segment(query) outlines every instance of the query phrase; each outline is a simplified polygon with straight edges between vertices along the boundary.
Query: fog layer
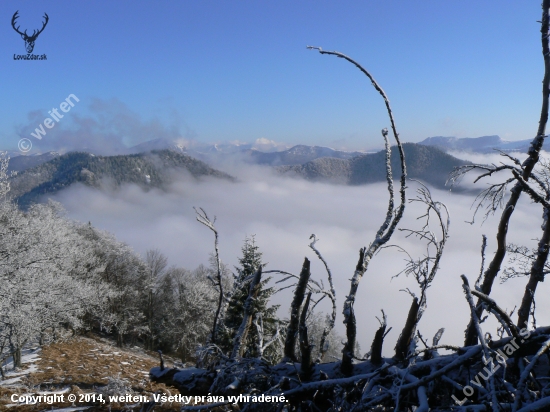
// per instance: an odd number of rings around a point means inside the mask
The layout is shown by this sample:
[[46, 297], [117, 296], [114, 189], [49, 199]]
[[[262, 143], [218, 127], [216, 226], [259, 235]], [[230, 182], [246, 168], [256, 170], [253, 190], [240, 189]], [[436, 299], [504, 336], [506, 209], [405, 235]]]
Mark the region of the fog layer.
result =
[[[316, 183], [275, 176], [265, 168], [251, 167], [230, 169], [240, 181], [233, 183], [212, 179], [199, 181], [183, 176], [166, 192], [155, 190], [146, 192], [134, 186], [127, 186], [115, 191], [100, 191], [80, 186], [74, 186], [58, 194], [55, 199], [63, 203], [71, 217], [109, 231], [141, 253], [156, 247], [168, 256], [170, 263], [192, 269], [202, 263], [206, 265], [213, 248], [213, 234], [195, 220], [194, 206], [203, 208], [212, 216], [217, 216], [221, 257], [232, 268], [236, 265], [245, 236], [255, 235], [268, 269], [277, 269], [298, 274], [305, 256], [312, 260], [312, 276], [328, 285], [323, 265], [308, 246], [310, 234], [314, 234], [320, 239], [317, 245], [333, 272], [338, 304], [337, 329], [343, 333], [341, 310], [358, 257], [359, 248], [369, 244], [383, 220], [388, 198], [386, 185], [344, 186]], [[500, 216], [490, 217], [483, 223], [480, 217], [471, 225], [473, 195], [431, 189], [433, 198], [447, 204], [451, 214], [450, 237], [437, 275], [428, 292], [428, 308], [418, 327], [425, 339], [430, 339], [441, 326], [446, 329], [442, 343], [461, 344], [469, 316], [469, 310], [462, 291], [460, 275], [465, 274], [473, 285], [480, 271], [480, 250], [482, 233], [488, 236], [487, 261], [491, 260], [495, 247], [495, 228]], [[403, 276], [391, 279], [405, 267], [405, 255], [396, 248], [386, 248], [376, 255], [361, 282], [355, 306], [358, 328], [358, 339], [364, 352], [368, 351], [379, 322], [375, 319], [383, 308], [393, 329], [387, 337], [384, 353], [390, 355], [406, 318], [411, 298], [403, 289], [407, 288], [419, 295], [419, 289], [414, 279]], [[541, 231], [541, 207], [531, 204], [524, 194], [513, 216], [509, 231], [508, 241], [534, 247]], [[502, 285], [495, 284], [492, 295], [503, 308], [510, 310], [520, 303], [527, 279], [513, 279]], [[397, 231], [390, 243], [403, 247], [415, 258], [426, 252], [424, 242]], [[425, 213], [420, 203], [408, 204], [400, 228], [420, 228], [424, 223], [416, 218]], [[537, 301], [538, 324], [550, 324], [550, 302]], [[291, 290], [286, 290], [275, 298], [282, 306], [281, 315], [286, 317], [291, 297]], [[495, 337], [496, 324], [492, 319], [483, 325]], [[410, 182], [407, 198], [415, 198], [417, 183]], [[546, 281], [539, 286], [537, 297], [549, 293]], [[433, 229], [439, 237], [439, 228], [434, 225]], [[321, 309], [329, 312], [329, 303]]]

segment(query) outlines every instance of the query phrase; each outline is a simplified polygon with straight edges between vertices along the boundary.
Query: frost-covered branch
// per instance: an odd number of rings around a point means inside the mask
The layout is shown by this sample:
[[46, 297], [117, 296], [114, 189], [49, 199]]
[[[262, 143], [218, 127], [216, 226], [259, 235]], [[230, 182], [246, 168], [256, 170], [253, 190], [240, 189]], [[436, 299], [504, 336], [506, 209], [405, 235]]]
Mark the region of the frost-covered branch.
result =
[[309, 380], [313, 371], [312, 368], [313, 364], [312, 363], [311, 354], [313, 347], [309, 341], [307, 324], [306, 323], [307, 316], [312, 294], [310, 291], [307, 296], [306, 300], [303, 306], [302, 313], [300, 317], [299, 332], [299, 343], [301, 355], [301, 361], [300, 365], [301, 371], [301, 379], [306, 381]]
[[[525, 368], [520, 377], [519, 381], [516, 386], [514, 407], [513, 408], [513, 412], [517, 411], [520, 406], [521, 408], [523, 394], [525, 390], [525, 385], [527, 380], [530, 376], [531, 372], [537, 363], [540, 357], [550, 349], [550, 339], [547, 339], [537, 352], [530, 360], [530, 362]], [[550, 407], [550, 401], [548, 405]]]
[[[416, 328], [427, 306], [427, 290], [430, 286], [439, 268], [439, 264], [449, 235], [450, 216], [446, 205], [438, 201], [434, 201], [428, 188], [421, 183], [416, 197], [408, 202], [419, 202], [426, 206], [426, 212], [417, 219], [425, 219], [423, 227], [419, 229], [399, 229], [407, 234], [407, 237], [413, 236], [426, 243], [426, 252], [423, 257], [415, 260], [405, 251], [401, 248], [408, 256], [406, 266], [403, 271], [407, 276], [412, 274], [420, 287], [421, 293], [420, 299], [410, 292], [413, 298], [406, 322], [395, 348], [397, 359], [405, 360], [414, 336]], [[430, 217], [434, 213], [440, 232], [440, 238], [430, 227]]]
[[390, 121], [393, 134], [399, 152], [401, 173], [400, 184], [400, 204], [395, 210], [394, 205], [394, 192], [391, 165], [391, 153], [387, 129], [382, 130], [386, 148], [386, 173], [389, 196], [388, 206], [385, 219], [376, 234], [373, 242], [366, 248], [361, 249], [358, 263], [351, 281], [350, 291], [345, 300], [343, 312], [346, 329], [347, 341], [343, 350], [342, 369], [343, 373], [351, 373], [352, 363], [354, 356], [356, 329], [353, 308], [360, 280], [366, 271], [370, 261], [379, 248], [389, 241], [403, 215], [406, 201], [405, 193], [406, 185], [406, 169], [404, 152], [395, 123], [389, 100], [384, 91], [369, 72], [358, 63], [349, 57], [339, 52], [323, 50], [319, 47], [308, 46], [307, 48], [317, 50], [322, 54], [333, 55], [346, 60], [356, 66], [361, 72], [367, 76], [376, 90], [383, 98]]
[[260, 265], [256, 271], [253, 279], [250, 284], [248, 296], [244, 304], [244, 313], [242, 322], [235, 336], [233, 350], [231, 356], [232, 359], [243, 357], [243, 351], [246, 347], [242, 344], [246, 340], [253, 318], [253, 306], [261, 287], [262, 266]]
[[487, 237], [483, 233], [482, 237], [481, 256], [480, 272], [475, 284], [475, 290], [479, 291], [481, 290], [480, 285], [483, 275], [485, 263], [485, 252], [487, 244]]
[[217, 342], [220, 324], [223, 317], [223, 309], [225, 306], [225, 298], [222, 279], [221, 261], [219, 256], [218, 237], [218, 232], [214, 225], [216, 218], [215, 216], [212, 221], [202, 207], [198, 209], [194, 208], [197, 215], [196, 217], [197, 221], [203, 224], [213, 232], [215, 237], [214, 240], [216, 267], [217, 270], [216, 275], [216, 285], [219, 289], [219, 293], [218, 304], [214, 318], [211, 336], [211, 343], [216, 344]]
[[488, 311], [492, 312], [507, 331], [511, 335], [515, 337], [519, 337], [519, 331], [507, 313], [502, 309], [498, 305], [493, 299], [486, 295], [476, 290], [470, 290], [471, 294], [477, 297], [483, 301], [486, 305]]
[[546, 209], [550, 209], [550, 202], [546, 199], [547, 194], [543, 195], [539, 194], [516, 170], [512, 170], [512, 172], [517, 181], [520, 183], [523, 189], [531, 198], [534, 202], [539, 203]]
[[[525, 181], [529, 180], [536, 165], [539, 161], [541, 150], [546, 137], [546, 129], [548, 121], [549, 110], [550, 70], [550, 52], [548, 35], [550, 26], [550, 18], [549, 14], [550, 4], [550, 0], [543, 0], [542, 4], [541, 33], [541, 44], [545, 70], [542, 85], [542, 104], [538, 128], [535, 138], [532, 141], [528, 151], [528, 156], [522, 164], [522, 171], [521, 175]], [[485, 272], [484, 279], [481, 288], [481, 292], [488, 296], [490, 295], [493, 283], [499, 272], [506, 254], [506, 238], [510, 220], [523, 190], [523, 188], [520, 182], [516, 182], [510, 192], [510, 196], [501, 216], [496, 237], [497, 241], [497, 249], [489, 266]], [[466, 334], [465, 345], [471, 345], [476, 342], [476, 335], [475, 326], [470, 323]], [[483, 308], [479, 304], [476, 310], [479, 317], [481, 315]]]
[[289, 324], [287, 328], [287, 333], [284, 350], [284, 357], [283, 361], [290, 361], [292, 362], [297, 360], [295, 354], [296, 338], [299, 330], [300, 318], [300, 309], [304, 300], [307, 287], [310, 276], [310, 261], [306, 258], [305, 258], [297, 285], [295, 289], [294, 296], [291, 306], [291, 316]]
[[317, 362], [322, 362], [326, 353], [328, 349], [327, 342], [326, 340], [330, 332], [334, 327], [336, 316], [336, 294], [333, 282], [332, 274], [329, 267], [327, 263], [318, 250], [315, 246], [315, 244], [318, 240], [314, 234], [310, 235], [310, 239], [313, 239], [309, 246], [316, 254], [323, 263], [326, 269], [328, 278], [329, 285], [330, 289], [327, 291], [326, 296], [328, 296], [331, 301], [332, 305], [332, 311], [331, 316], [324, 329], [322, 334], [319, 346], [319, 350]]

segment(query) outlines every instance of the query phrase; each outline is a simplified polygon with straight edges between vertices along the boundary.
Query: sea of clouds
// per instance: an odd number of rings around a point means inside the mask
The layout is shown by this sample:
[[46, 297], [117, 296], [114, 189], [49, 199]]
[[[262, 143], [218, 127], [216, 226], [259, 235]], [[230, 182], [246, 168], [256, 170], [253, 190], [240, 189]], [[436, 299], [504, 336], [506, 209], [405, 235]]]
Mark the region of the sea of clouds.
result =
[[[159, 248], [168, 257], [171, 264], [193, 269], [200, 264], [206, 264], [213, 249], [213, 233], [197, 222], [194, 207], [202, 207], [211, 217], [216, 216], [221, 259], [232, 268], [237, 265], [245, 236], [255, 235], [268, 269], [277, 269], [298, 274], [305, 256], [312, 260], [312, 276], [328, 285], [323, 265], [308, 246], [310, 234], [315, 234], [319, 239], [317, 245], [333, 272], [338, 306], [337, 330], [343, 334], [341, 309], [357, 262], [359, 249], [371, 242], [384, 218], [388, 199], [387, 187], [384, 183], [359, 186], [344, 186], [311, 182], [278, 176], [265, 167], [233, 165], [223, 169], [239, 178], [235, 183], [209, 178], [198, 181], [183, 175], [167, 191], [151, 190], [146, 192], [135, 186], [125, 186], [118, 190], [100, 191], [82, 186], [74, 186], [58, 194], [55, 199], [64, 205], [70, 217], [109, 231], [143, 255], [147, 249]], [[446, 204], [451, 216], [450, 235], [439, 271], [427, 293], [428, 307], [419, 325], [419, 330], [425, 339], [431, 339], [439, 328], [445, 327], [442, 343], [461, 344], [469, 317], [469, 308], [464, 297], [460, 275], [465, 273], [472, 286], [480, 272], [482, 234], [488, 235], [487, 260], [491, 259], [495, 249], [495, 231], [500, 212], [484, 221], [481, 213], [471, 225], [474, 197], [471, 192], [464, 193], [431, 189], [433, 198]], [[411, 301], [410, 295], [400, 290], [408, 288], [419, 296], [419, 288], [414, 279], [404, 275], [391, 279], [404, 269], [406, 256], [396, 248], [386, 248], [375, 256], [360, 284], [355, 307], [358, 329], [358, 337], [363, 353], [368, 351], [378, 324], [381, 308], [387, 313], [389, 326], [394, 327], [385, 340], [384, 355], [391, 355], [406, 318]], [[541, 208], [523, 195], [511, 221], [508, 241], [534, 247], [541, 232]], [[524, 291], [526, 278], [511, 280], [501, 285], [497, 280], [491, 295], [501, 306], [509, 311], [519, 304]], [[397, 230], [390, 243], [399, 245], [414, 257], [421, 257], [426, 252], [425, 242]], [[422, 204], [410, 203], [398, 228], [420, 229], [424, 223], [416, 218], [425, 213]], [[541, 297], [548, 295], [548, 281], [537, 289], [537, 323], [550, 324], [550, 301], [543, 302]], [[279, 315], [287, 316], [292, 296], [290, 288], [275, 297], [274, 302], [282, 304]], [[496, 336], [496, 323], [490, 318], [484, 325], [485, 330]], [[415, 198], [418, 184], [410, 181], [406, 197]], [[435, 220], [431, 220], [433, 232], [440, 236]], [[323, 302], [321, 310], [330, 312], [330, 304]], [[486, 183], [480, 182], [474, 186], [483, 189]], [[472, 186], [470, 178], [463, 185]]]

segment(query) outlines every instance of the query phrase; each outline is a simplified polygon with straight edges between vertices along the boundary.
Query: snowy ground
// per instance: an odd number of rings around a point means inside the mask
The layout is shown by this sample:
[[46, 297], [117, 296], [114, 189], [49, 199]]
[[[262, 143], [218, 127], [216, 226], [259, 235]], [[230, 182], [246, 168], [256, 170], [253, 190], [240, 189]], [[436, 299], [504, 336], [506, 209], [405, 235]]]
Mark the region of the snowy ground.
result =
[[22, 356], [22, 360], [23, 368], [19, 370], [13, 370], [13, 358], [11, 357], [4, 361], [3, 366], [6, 379], [4, 380], [0, 380], [0, 386], [12, 386], [21, 385], [20, 383], [22, 378], [38, 370], [36, 362], [42, 359], [39, 357], [40, 349], [41, 348], [35, 347], [34, 348], [24, 349]]

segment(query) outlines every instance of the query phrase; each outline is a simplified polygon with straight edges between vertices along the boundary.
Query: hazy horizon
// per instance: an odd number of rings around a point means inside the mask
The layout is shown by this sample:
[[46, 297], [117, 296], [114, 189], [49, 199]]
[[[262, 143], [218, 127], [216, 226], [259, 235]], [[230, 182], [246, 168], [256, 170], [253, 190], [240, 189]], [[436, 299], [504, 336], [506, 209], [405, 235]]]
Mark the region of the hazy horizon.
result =
[[[16, 147], [19, 140], [28, 137], [72, 93], [80, 100], [42, 139], [32, 141], [38, 150], [59, 129], [70, 131], [77, 126], [93, 129], [102, 119], [114, 121], [102, 131], [116, 142], [139, 143], [155, 128], [170, 136], [207, 142], [266, 139], [286, 143], [298, 142], [351, 150], [380, 147], [380, 129], [389, 126], [383, 102], [364, 75], [345, 61], [307, 49], [308, 44], [347, 54], [368, 69], [385, 90], [391, 103], [402, 140], [414, 142], [436, 135], [464, 137], [497, 134], [508, 140], [529, 139], [536, 133], [541, 98], [540, 83], [543, 71], [539, 28], [540, 10], [518, 3], [482, 2], [424, 2], [412, 4], [367, 1], [342, 3], [281, 1], [264, 3], [174, 2], [112, 2], [76, 3], [65, 0], [49, 2], [5, 0], [0, 5], [2, 39], [0, 53], [7, 60], [4, 66], [6, 99], [0, 110], [0, 147]], [[36, 61], [14, 60], [12, 56], [24, 53], [24, 43], [9, 23], [15, 12], [19, 10], [18, 25], [29, 30], [41, 27], [45, 12], [50, 20], [37, 40], [33, 54], [47, 54], [47, 60]], [[117, 122], [116, 114], [135, 124], [132, 128]]]

